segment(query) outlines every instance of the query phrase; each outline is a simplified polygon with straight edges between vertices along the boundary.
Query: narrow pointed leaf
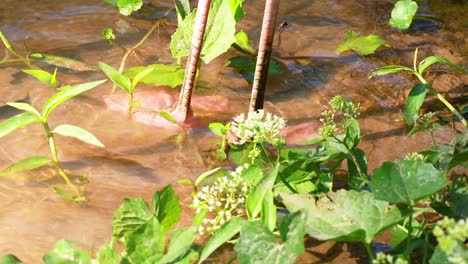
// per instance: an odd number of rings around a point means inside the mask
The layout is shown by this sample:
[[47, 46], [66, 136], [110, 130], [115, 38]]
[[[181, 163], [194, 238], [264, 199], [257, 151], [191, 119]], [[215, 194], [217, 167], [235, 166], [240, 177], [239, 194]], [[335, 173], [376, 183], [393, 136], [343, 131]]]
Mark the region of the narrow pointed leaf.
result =
[[209, 176], [213, 174], [221, 169], [220, 167], [213, 169], [205, 172], [203, 173], [195, 180], [194, 185], [196, 187], [205, 179]]
[[165, 111], [161, 110], [159, 112], [160, 116], [161, 116], [168, 121], [175, 124], [179, 125], [179, 123], [173, 118], [171, 114]]
[[238, 48], [250, 54], [254, 55], [258, 52], [250, 45], [249, 39], [247, 35], [244, 31], [239, 31], [235, 36], [236, 40], [234, 44], [238, 46], [235, 48]]
[[92, 134], [86, 130], [76, 126], [64, 124], [65, 125], [60, 125], [55, 128], [52, 132], [56, 134], [59, 134], [63, 136], [76, 138], [86, 143], [94, 145], [100, 147], [104, 147], [104, 145]]
[[24, 70], [21, 70], [27, 74], [32, 76], [38, 80], [46, 85], [51, 87], [56, 88], [56, 79], [54, 83], [54, 75], [50, 74], [49, 72], [37, 69], [28, 69]]
[[84, 62], [69, 58], [53, 55], [41, 53], [34, 53], [29, 56], [32, 60], [39, 61], [49, 64], [70, 69], [77, 71], [95, 71], [98, 70], [94, 67]]
[[30, 113], [23, 113], [12, 117], [0, 123], [0, 138], [8, 134], [17, 129], [36, 122], [41, 122], [41, 120], [37, 115]]
[[11, 254], [6, 254], [8, 255], [4, 255], [0, 260], [0, 264], [22, 264], [21, 260], [19, 260], [16, 256]]
[[146, 69], [154, 69], [152, 71], [142, 78], [141, 78], [140, 82], [157, 86], [169, 86], [174, 88], [182, 84], [184, 76], [185, 68], [180, 65], [174, 64], [150, 64], [152, 65], [144, 66], [134, 67], [127, 70], [124, 73], [125, 76], [131, 78], [136, 78], [135, 76]]
[[276, 218], [277, 214], [276, 209], [277, 209], [274, 203], [274, 199], [273, 192], [270, 188], [265, 194], [264, 199], [262, 203], [262, 219], [264, 223], [268, 228], [271, 231], [273, 231], [276, 225]]
[[421, 61], [418, 68], [419, 73], [421, 73], [427, 68], [433, 64], [436, 63], [441, 63], [451, 67], [456, 70], [468, 75], [468, 71], [448, 59], [445, 58], [440, 56], [430, 56]]
[[1, 171], [0, 173], [0, 177], [3, 176], [8, 176], [10, 175], [18, 172], [30, 170], [44, 166], [51, 162], [52, 161], [48, 158], [40, 156], [33, 156], [35, 157], [30, 157], [17, 162]]
[[53, 187], [53, 191], [57, 194], [70, 201], [74, 201], [73, 195], [57, 187]]
[[40, 118], [41, 118], [41, 116], [40, 114], [34, 107], [27, 103], [15, 102], [10, 102], [6, 104], [17, 109], [25, 111], [33, 114]]
[[119, 87], [128, 92], [132, 91], [132, 85], [129, 78], [125, 76], [115, 69], [109, 65], [106, 64], [102, 62], [99, 62], [99, 67], [105, 74], [109, 79]]
[[391, 13], [391, 18], [389, 22], [390, 26], [400, 29], [407, 29], [411, 25], [413, 18], [416, 13], [418, 8], [418, 4], [414, 1], [408, 0], [401, 0], [396, 3]]
[[416, 85], [415, 85], [410, 92], [405, 103], [404, 110], [404, 115], [405, 123], [408, 125], [413, 125], [414, 123], [414, 117], [417, 116], [426, 96], [427, 89], [429, 88], [429, 84], [424, 84], [420, 83]]
[[407, 67], [396, 65], [388, 65], [372, 70], [368, 75], [368, 79], [372, 78], [372, 77], [384, 75], [401, 72], [413, 72], [415, 71]]
[[145, 77], [149, 74], [155, 70], [151, 68], [149, 68], [142, 71], [137, 74], [136, 75], [133, 80], [131, 86], [133, 91], [134, 89], [139, 82]]
[[43, 108], [42, 115], [44, 120], [47, 120], [48, 116], [53, 109], [62, 103], [84, 92], [94, 88], [99, 85], [107, 81], [108, 80], [101, 80], [79, 84], [72, 86], [57, 93], [48, 99]]
[[191, 11], [190, 9], [190, 5], [189, 0], [175, 0], [175, 6], [178, 19], [178, 24], [180, 24]]
[[276, 178], [278, 174], [279, 165], [277, 165], [253, 188], [246, 201], [246, 206], [249, 217], [251, 219], [255, 218], [260, 212], [262, 207], [263, 200], [268, 190], [271, 190], [274, 184]]

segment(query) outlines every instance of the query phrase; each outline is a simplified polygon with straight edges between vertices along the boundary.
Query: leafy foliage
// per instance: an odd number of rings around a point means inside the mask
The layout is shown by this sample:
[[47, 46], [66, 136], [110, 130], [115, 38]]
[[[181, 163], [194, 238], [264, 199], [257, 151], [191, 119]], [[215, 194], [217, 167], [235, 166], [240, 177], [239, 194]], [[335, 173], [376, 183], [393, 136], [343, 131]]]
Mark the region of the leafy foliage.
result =
[[391, 13], [391, 18], [389, 22], [390, 26], [400, 29], [405, 29], [409, 28], [412, 22], [413, 18], [416, 13], [418, 8], [418, 4], [414, 1], [410, 0], [399, 0], [395, 5]]
[[374, 54], [375, 50], [382, 46], [389, 47], [391, 46], [381, 37], [377, 35], [359, 36], [356, 32], [352, 31], [347, 31], [345, 37], [345, 38], [341, 44], [337, 48], [335, 53], [340, 54], [348, 50], [352, 50], [361, 55], [365, 55]]

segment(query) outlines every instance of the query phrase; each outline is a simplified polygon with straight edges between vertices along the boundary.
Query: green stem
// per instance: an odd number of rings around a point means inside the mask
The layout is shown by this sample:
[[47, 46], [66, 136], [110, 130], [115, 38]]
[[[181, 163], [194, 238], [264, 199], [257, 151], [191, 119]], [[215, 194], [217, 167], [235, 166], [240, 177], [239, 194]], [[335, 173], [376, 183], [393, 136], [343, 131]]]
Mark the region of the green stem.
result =
[[130, 92], [129, 93], [130, 98], [129, 96], [128, 108], [128, 114], [130, 117], [133, 106], [133, 91], [132, 91]]
[[424, 228], [424, 245], [423, 262], [421, 263], [426, 264], [427, 262], [428, 255], [429, 245], [430, 247], [429, 240], [429, 232]]
[[370, 261], [368, 262], [372, 262], [373, 258], [374, 260], [374, 255], [373, 250], [370, 244], [366, 242], [363, 242], [363, 243], [365, 247]]
[[408, 234], [406, 246], [406, 252], [408, 264], [411, 264], [411, 249], [412, 231], [413, 231], [412, 224], [414, 210], [412, 202], [410, 205], [411, 209], [409, 217], [409, 220], [407, 230]]

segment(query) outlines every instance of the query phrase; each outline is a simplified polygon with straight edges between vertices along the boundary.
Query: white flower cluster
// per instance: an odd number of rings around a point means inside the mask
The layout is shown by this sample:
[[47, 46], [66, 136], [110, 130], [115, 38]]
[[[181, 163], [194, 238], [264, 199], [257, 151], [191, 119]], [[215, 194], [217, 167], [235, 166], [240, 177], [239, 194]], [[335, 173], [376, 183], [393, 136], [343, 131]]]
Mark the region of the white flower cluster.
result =
[[202, 188], [195, 193], [191, 207], [196, 208], [196, 213], [199, 213], [203, 209], [207, 209], [208, 213], [198, 231], [198, 236], [202, 236], [206, 234], [211, 234], [218, 229], [233, 216], [245, 214], [245, 205], [247, 197], [251, 189], [251, 185], [243, 180], [241, 174], [250, 165], [246, 163], [244, 166], [240, 166], [234, 171], [229, 171], [226, 175], [219, 177], [210, 185], [203, 186]]
[[468, 238], [468, 221], [465, 219], [461, 219], [457, 221], [448, 217], [444, 217], [442, 220], [438, 221], [434, 229], [433, 234], [437, 239], [440, 248], [447, 256], [449, 263], [465, 263], [468, 258], [468, 251], [466, 247], [466, 242]]
[[379, 252], [374, 260], [372, 260], [372, 264], [405, 264], [409, 263], [407, 261], [397, 257], [396, 255], [394, 259], [394, 256], [385, 254], [386, 253], [380, 252]]
[[279, 133], [281, 129], [285, 127], [286, 123], [285, 119], [269, 113], [266, 113], [261, 109], [256, 111], [247, 113], [249, 114], [246, 120], [244, 114], [241, 114], [234, 119], [231, 129], [237, 137], [239, 139], [234, 144], [240, 145], [251, 142], [256, 143], [260, 143], [267, 142], [275, 146], [284, 144], [284, 139], [280, 137]]

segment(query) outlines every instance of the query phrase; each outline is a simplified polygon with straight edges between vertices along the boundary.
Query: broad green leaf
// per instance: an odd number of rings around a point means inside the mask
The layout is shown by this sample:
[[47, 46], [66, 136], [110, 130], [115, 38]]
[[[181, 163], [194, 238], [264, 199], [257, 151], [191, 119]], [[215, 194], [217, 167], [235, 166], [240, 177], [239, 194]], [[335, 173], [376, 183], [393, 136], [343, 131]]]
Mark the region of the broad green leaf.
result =
[[244, 0], [230, 0], [230, 6], [236, 22], [238, 22], [245, 16], [245, 12], [243, 10], [242, 5]]
[[278, 174], [279, 164], [278, 164], [257, 184], [256, 184], [248, 196], [246, 202], [246, 206], [248, 215], [250, 220], [256, 217], [260, 213], [262, 206], [262, 202], [268, 190], [271, 190]]
[[283, 243], [278, 243], [276, 238], [272, 232], [260, 221], [249, 221], [243, 224], [240, 232], [240, 236], [234, 248], [238, 254], [239, 263], [243, 264], [258, 263], [294, 263], [295, 259], [304, 252], [304, 231], [305, 213], [299, 211], [285, 217], [280, 228], [280, 232], [283, 239]]
[[[246, 81], [247, 80], [251, 84], [253, 81], [256, 64], [256, 58], [251, 56], [238, 56], [231, 58], [226, 62], [225, 66], [237, 69]], [[278, 74], [282, 74], [283, 72], [282, 68], [281, 63], [276, 60], [272, 58], [269, 65], [268, 74], [271, 75]]]
[[413, 87], [408, 96], [404, 106], [404, 115], [405, 123], [410, 126], [414, 124], [414, 120], [415, 116], [417, 116], [426, 96], [426, 92], [429, 86], [429, 84], [425, 84], [419, 83]]
[[19, 128], [21, 128], [32, 123], [39, 122], [43, 121], [36, 115], [31, 113], [23, 113], [12, 117], [0, 123], [0, 138], [6, 135]]
[[22, 264], [21, 260], [19, 260], [16, 256], [11, 254], [6, 254], [8, 255], [4, 255], [0, 260], [0, 264]]
[[165, 247], [165, 234], [164, 228], [155, 217], [151, 217], [151, 219], [134, 231], [129, 233], [127, 243], [127, 251], [133, 263], [158, 263], [163, 256]]
[[128, 92], [132, 92], [133, 88], [129, 78], [125, 76], [115, 69], [109, 65], [106, 64], [102, 62], [99, 62], [99, 67], [111, 81], [119, 87]]
[[34, 107], [27, 103], [17, 102], [10, 102], [6, 104], [17, 109], [25, 111], [33, 114], [40, 118], [42, 118], [41, 115]]
[[408, 0], [401, 0], [396, 3], [391, 13], [391, 18], [389, 22], [390, 26], [400, 29], [407, 29], [411, 25], [413, 18], [416, 13], [418, 8], [418, 4], [414, 1]]
[[415, 72], [414, 70], [407, 67], [396, 65], [388, 65], [372, 70], [368, 75], [368, 79], [372, 78], [372, 77], [384, 75], [401, 72], [409, 72], [413, 73]]
[[84, 92], [94, 88], [99, 85], [107, 81], [108, 80], [101, 80], [79, 84], [72, 86], [57, 93], [48, 99], [43, 107], [42, 114], [44, 120], [47, 120], [50, 113], [53, 109], [62, 103]]
[[191, 12], [189, 0], [174, 0], [175, 4], [176, 11], [178, 19], [178, 24], [180, 25], [187, 15]]
[[33, 156], [35, 157], [30, 157], [17, 162], [10, 166], [0, 172], [0, 177], [3, 176], [8, 176], [10, 175], [18, 172], [30, 170], [44, 166], [51, 162], [52, 161], [48, 158], [40, 156]]
[[140, 72], [133, 78], [132, 83], [132, 89], [133, 91], [136, 86], [141, 80], [142, 79], [153, 71], [155, 69], [149, 68]]
[[52, 65], [66, 68], [77, 71], [94, 71], [98, 70], [95, 67], [81, 61], [65, 57], [41, 53], [33, 53], [28, 57], [32, 59], [32, 60], [39, 61]]
[[338, 54], [340, 54], [348, 50], [352, 50], [361, 55], [365, 55], [374, 54], [375, 50], [382, 46], [391, 47], [381, 36], [375, 35], [362, 36], [358, 36], [356, 32], [352, 31], [348, 31], [343, 41], [338, 47], [335, 52]]
[[148, 207], [146, 203], [143, 198], [139, 198], [129, 199], [124, 199], [122, 205], [114, 213], [114, 218], [112, 222], [113, 230], [112, 232], [114, 237], [120, 240], [128, 233], [132, 232], [150, 220], [153, 216]]
[[195, 232], [196, 230], [194, 226], [186, 228], [176, 230], [172, 233], [170, 241], [168, 247], [167, 254], [161, 259], [159, 263], [163, 264], [164, 263], [174, 263], [179, 258], [184, 256], [190, 248], [195, 238]]
[[173, 64], [150, 64], [152, 65], [145, 66], [133, 67], [129, 69], [124, 72], [124, 76], [131, 78], [135, 78], [138, 73], [142, 72], [147, 69], [154, 69], [151, 71], [145, 76], [139, 80], [143, 83], [158, 86], [168, 86], [174, 88], [182, 84], [184, 76], [185, 69], [181, 65]]
[[143, 1], [141, 0], [118, 0], [117, 2], [117, 6], [119, 10], [119, 11], [122, 15], [129, 16], [132, 12], [137, 11], [140, 9], [143, 4]]
[[168, 231], [178, 223], [180, 214], [182, 209], [179, 204], [179, 198], [175, 193], [171, 185], [167, 185], [166, 187], [159, 191], [155, 192], [152, 205], [153, 205], [154, 215], [158, 220], [166, 232]]
[[440, 56], [429, 56], [420, 62], [418, 69], [419, 73], [421, 73], [422, 74], [425, 69], [435, 63], [441, 63], [449, 66], [456, 70], [457, 70], [465, 74], [468, 74], [468, 71], [448, 59], [445, 58]]
[[227, 135], [228, 131], [223, 123], [217, 122], [213, 123], [210, 123], [209, 125], [209, 129], [216, 135], [221, 137], [225, 137]]
[[397, 159], [395, 163], [391, 162], [385, 162], [381, 167], [376, 169], [369, 185], [376, 199], [382, 200], [394, 203], [402, 203], [411, 204], [443, 188], [449, 183], [445, 178], [443, 172], [438, 171], [433, 165], [420, 160], [411, 160]]
[[234, 44], [234, 45], [238, 46], [235, 48], [238, 48], [245, 52], [252, 55], [256, 55], [257, 51], [250, 45], [249, 39], [247, 35], [244, 31], [239, 31], [235, 36], [236, 40]]
[[96, 255], [96, 259], [99, 264], [118, 264], [120, 259], [120, 257], [118, 253], [115, 249], [111, 240], [100, 247], [100, 248]]
[[202, 181], [208, 177], [221, 169], [219, 166], [218, 168], [212, 169], [203, 173], [198, 177], [197, 178], [194, 183], [194, 187], [197, 187]]
[[[49, 72], [38, 69], [27, 69], [25, 70], [21, 70], [25, 73], [32, 76], [41, 82], [53, 88], [56, 88], [58, 83], [57, 82], [54, 75], [49, 73]], [[57, 70], [57, 68], [56, 67], [55, 74]]]
[[198, 263], [202, 263], [205, 260], [217, 249], [235, 236], [240, 230], [242, 225], [245, 221], [244, 219], [238, 216], [234, 216], [226, 222], [214, 233], [210, 239], [205, 245], [200, 255], [200, 259], [199, 259]]
[[270, 188], [265, 194], [262, 204], [262, 214], [261, 216], [264, 223], [268, 228], [272, 232], [276, 226], [276, 218], [277, 214], [276, 209], [277, 209], [274, 203], [274, 199], [273, 192]]
[[371, 243], [376, 236], [388, 228], [402, 220], [408, 212], [404, 212], [397, 208], [389, 208], [388, 202], [376, 200], [372, 194], [366, 191], [357, 192], [353, 190], [348, 191], [344, 190], [340, 190], [335, 193], [330, 193], [326, 196], [318, 200], [311, 199], [305, 195], [293, 194], [281, 194], [284, 203], [290, 212], [295, 212], [304, 208], [308, 214], [305, 229], [310, 236], [319, 240], [354, 241], [359, 241], [367, 243]]
[[349, 125], [347, 129], [346, 130], [346, 134], [344, 140], [344, 142], [347, 148], [351, 150], [352, 149], [356, 146], [357, 146], [360, 141], [361, 137], [360, 136], [360, 129], [359, 124], [357, 120], [353, 118], [349, 120]]
[[51, 252], [44, 255], [43, 260], [45, 264], [91, 264], [91, 259], [87, 252], [79, 248], [73, 243], [69, 241], [63, 240], [59, 240], [54, 246]]
[[94, 145], [100, 147], [104, 147], [104, 145], [92, 134], [86, 130], [76, 126], [64, 124], [58, 126], [52, 131], [53, 133], [68, 137], [72, 137], [80, 140], [86, 143]]

